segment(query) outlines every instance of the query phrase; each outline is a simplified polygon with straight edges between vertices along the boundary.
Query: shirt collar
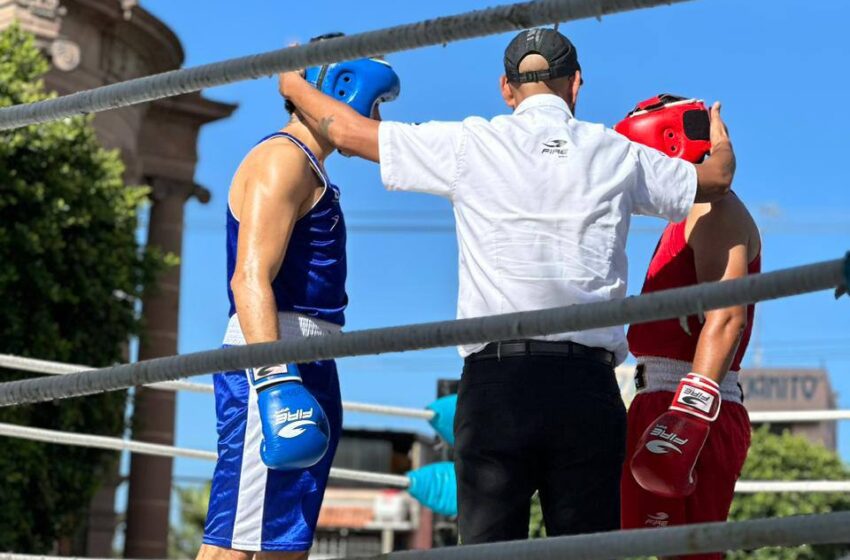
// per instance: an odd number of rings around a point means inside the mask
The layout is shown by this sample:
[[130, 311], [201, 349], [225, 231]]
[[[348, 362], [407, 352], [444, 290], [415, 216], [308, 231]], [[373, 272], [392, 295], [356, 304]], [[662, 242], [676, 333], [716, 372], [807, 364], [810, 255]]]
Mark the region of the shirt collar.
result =
[[521, 102], [514, 111], [514, 114], [520, 114], [536, 107], [549, 107], [561, 110], [567, 114], [568, 118], [574, 118], [566, 102], [557, 95], [545, 93], [530, 96]]

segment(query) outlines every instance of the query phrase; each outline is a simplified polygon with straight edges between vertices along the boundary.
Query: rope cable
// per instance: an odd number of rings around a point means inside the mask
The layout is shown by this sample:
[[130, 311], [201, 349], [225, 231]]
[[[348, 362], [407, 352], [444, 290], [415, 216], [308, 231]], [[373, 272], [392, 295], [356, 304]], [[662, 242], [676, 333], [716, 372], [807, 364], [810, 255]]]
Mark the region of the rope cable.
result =
[[20, 380], [0, 384], [0, 406], [39, 402], [85, 395], [220, 371], [230, 371], [276, 363], [299, 363], [328, 359], [533, 337], [542, 335], [647, 322], [690, 315], [698, 311], [728, 307], [833, 288], [846, 285], [845, 266], [850, 273], [850, 252], [844, 258], [769, 272], [726, 281], [702, 284], [619, 299], [547, 309], [447, 321], [362, 330], [307, 338], [231, 347], [149, 360], [70, 374], [59, 377]]
[[0, 130], [6, 130], [83, 114], [87, 114], [133, 105], [222, 85], [316, 65], [384, 54], [446, 43], [541, 25], [594, 17], [689, 0], [539, 0], [498, 6], [316, 42], [138, 78], [39, 102], [0, 109]]
[[[850, 420], [850, 410], [796, 410], [792, 411], [749, 411], [750, 422], [757, 423], [784, 422], [820, 422], [844, 420]], [[4, 368], [48, 374], [66, 374], [91, 370], [92, 367], [5, 354], [0, 354], [0, 368]], [[436, 415], [433, 410], [348, 401], [343, 401], [343, 408], [347, 411], [430, 420]], [[148, 387], [171, 391], [184, 391], [212, 394], [214, 389], [211, 385], [177, 380], [147, 385]], [[631, 384], [631, 379], [625, 381]]]
[[736, 522], [720, 522], [558, 537], [413, 551], [395, 552], [375, 557], [372, 560], [556, 560], [567, 558], [574, 560], [601, 560], [647, 556], [663, 557], [744, 549], [749, 550], [770, 546], [792, 546], [847, 542], [847, 528], [850, 524], [850, 512], [751, 520]]
[[[791, 546], [841, 543], [846, 541], [846, 528], [850, 522], [850, 512], [750, 520], [746, 521], [711, 523], [547, 538], [477, 545], [394, 552], [371, 558], [375, 560], [558, 560], [564, 558], [575, 560], [606, 560], [613, 557], [668, 556], [736, 550], [751, 550], [771, 546]], [[81, 558], [9, 553], [0, 553], [0, 560], [85, 560]]]
[[[736, 550], [751, 550], [771, 546], [792, 546], [842, 543], [846, 540], [846, 528], [850, 522], [850, 511], [826, 514], [795, 516], [734, 522], [707, 523], [681, 526], [600, 533], [475, 545], [395, 552], [372, 557], [372, 560], [557, 560], [564, 558], [575, 560], [606, 560], [613, 557], [668, 556]], [[82, 558], [8, 553], [0, 553], [0, 560], [83, 560]]]
[[[49, 443], [130, 452], [163, 457], [177, 457], [202, 460], [214, 461], [218, 458], [215, 452], [164, 445], [105, 436], [83, 434], [23, 426], [5, 423], [0, 423], [0, 436], [3, 436]], [[330, 477], [335, 479], [379, 484], [399, 488], [409, 487], [409, 479], [405, 476], [366, 472], [349, 469], [331, 468]]]
[[[60, 375], [92, 370], [92, 366], [86, 366], [24, 357], [6, 354], [0, 354], [0, 368], [5, 368], [38, 373]], [[366, 403], [343, 401], [343, 408], [348, 411], [413, 418], [428, 420], [432, 419], [436, 414], [431, 410]], [[146, 387], [171, 391], [186, 391], [207, 394], [214, 394], [213, 385], [177, 380], [146, 385]]]
[[[105, 436], [82, 434], [3, 423], [0, 423], [0, 436], [64, 445], [69, 445], [130, 452], [164, 457], [179, 457], [193, 459], [214, 461], [218, 458], [215, 452], [144, 442]], [[795, 481], [738, 481], [735, 491], [739, 493], [769, 493], [792, 492], [813, 493], [850, 492], [850, 480], [841, 481], [825, 480], [797, 480]], [[331, 468], [331, 477], [339, 480], [372, 483], [399, 488], [409, 487], [409, 479], [405, 476], [338, 468]]]
[[[0, 367], [17, 370], [53, 375], [63, 375], [96, 369], [90, 366], [38, 359], [6, 354], [0, 354]], [[146, 385], [146, 387], [171, 391], [184, 391], [211, 394], [215, 391], [210, 384], [190, 382], [182, 380], [175, 380]]]
[[749, 413], [750, 421], [754, 423], [788, 422], [792, 423], [803, 422], [822, 422], [842, 420], [850, 420], [850, 410], [797, 410], [793, 411], [761, 411]]

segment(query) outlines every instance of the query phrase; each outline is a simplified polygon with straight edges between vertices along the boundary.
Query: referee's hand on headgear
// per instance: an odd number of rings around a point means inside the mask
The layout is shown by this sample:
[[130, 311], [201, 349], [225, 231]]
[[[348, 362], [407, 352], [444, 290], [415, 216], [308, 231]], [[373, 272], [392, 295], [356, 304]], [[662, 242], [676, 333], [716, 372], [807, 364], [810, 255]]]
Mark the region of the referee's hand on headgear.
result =
[[299, 81], [304, 81], [304, 69], [300, 70], [290, 71], [280, 73], [278, 77], [278, 87], [280, 95], [285, 98], [289, 97], [288, 93], [290, 92], [293, 84]]
[[721, 108], [721, 102], [715, 101], [712, 106], [710, 112], [710, 133], [711, 149], [710, 154], [716, 161], [721, 160], [723, 171], [728, 178], [730, 189], [736, 168], [736, 157], [729, 136], [727, 127], [720, 114]]
[[711, 144], [710, 157], [702, 163], [696, 165], [697, 173], [697, 192], [694, 202], [701, 203], [713, 202], [725, 196], [731, 189], [736, 167], [736, 159], [728, 133], [727, 128], [720, 115], [721, 104], [715, 101], [710, 110], [709, 140]]
[[710, 110], [710, 132], [711, 152], [713, 153], [717, 147], [725, 143], [731, 144], [727, 128], [720, 114], [721, 108], [721, 104], [719, 101], [715, 101]]

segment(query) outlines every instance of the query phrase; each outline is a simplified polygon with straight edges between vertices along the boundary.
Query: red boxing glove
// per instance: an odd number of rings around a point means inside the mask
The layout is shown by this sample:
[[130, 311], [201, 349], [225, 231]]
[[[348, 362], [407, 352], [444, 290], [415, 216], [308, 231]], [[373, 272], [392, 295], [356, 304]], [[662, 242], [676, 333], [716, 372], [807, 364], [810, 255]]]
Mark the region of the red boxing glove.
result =
[[697, 482], [693, 473], [696, 463], [710, 431], [710, 425], [718, 416], [721, 403], [719, 387], [715, 381], [695, 373], [689, 373], [680, 383], [669, 409], [652, 423], [643, 434], [630, 463], [632, 475], [642, 488], [657, 495], [669, 498], [680, 498], [690, 495], [694, 490]]

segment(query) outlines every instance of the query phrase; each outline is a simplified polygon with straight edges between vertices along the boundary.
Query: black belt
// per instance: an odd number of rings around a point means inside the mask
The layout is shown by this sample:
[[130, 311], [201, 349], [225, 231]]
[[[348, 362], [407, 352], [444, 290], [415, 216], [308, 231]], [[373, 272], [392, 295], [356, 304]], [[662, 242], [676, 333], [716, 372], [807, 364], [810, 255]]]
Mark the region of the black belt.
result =
[[552, 356], [590, 359], [613, 367], [615, 362], [615, 354], [603, 348], [590, 347], [569, 341], [517, 340], [488, 343], [482, 350], [467, 357], [467, 361], [475, 361], [487, 359], [497, 359], [521, 356]]

